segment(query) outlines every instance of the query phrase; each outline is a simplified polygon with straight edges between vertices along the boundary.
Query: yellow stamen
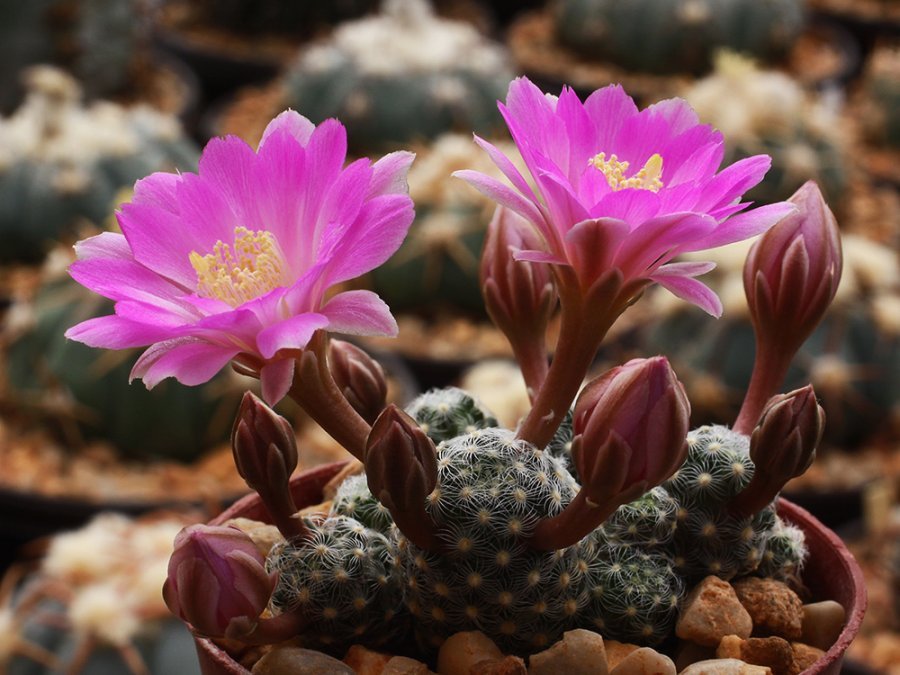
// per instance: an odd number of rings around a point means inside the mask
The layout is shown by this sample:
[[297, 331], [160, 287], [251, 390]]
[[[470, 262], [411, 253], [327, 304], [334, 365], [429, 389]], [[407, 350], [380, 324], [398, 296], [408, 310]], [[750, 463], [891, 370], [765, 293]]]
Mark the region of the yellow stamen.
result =
[[235, 228], [233, 246], [218, 240], [210, 254], [202, 255], [194, 250], [190, 255], [190, 261], [197, 273], [198, 280], [197, 293], [202, 296], [221, 300], [234, 307], [261, 296], [274, 289], [290, 284], [286, 261], [276, 239], [272, 233], [264, 230], [253, 231], [241, 226]]
[[607, 160], [605, 152], [601, 152], [589, 160], [590, 164], [602, 172], [611, 188], [615, 191], [628, 188], [645, 189], [657, 193], [664, 185], [661, 179], [663, 164], [663, 158], [657, 153], [651, 156], [640, 170], [631, 177], [624, 176], [629, 168], [629, 162], [619, 160], [614, 153]]

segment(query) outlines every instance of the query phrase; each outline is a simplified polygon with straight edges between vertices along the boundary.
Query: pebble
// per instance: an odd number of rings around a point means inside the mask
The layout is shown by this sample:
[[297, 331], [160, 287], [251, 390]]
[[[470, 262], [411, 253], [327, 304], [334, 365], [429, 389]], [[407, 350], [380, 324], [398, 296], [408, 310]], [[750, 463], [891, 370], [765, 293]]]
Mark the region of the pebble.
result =
[[434, 675], [433, 671], [430, 670], [427, 665], [414, 659], [402, 656], [393, 656], [386, 664], [380, 675]]
[[799, 642], [790, 643], [793, 651], [793, 660], [790, 672], [790, 675], [798, 675], [808, 668], [825, 655], [825, 651]]
[[638, 645], [611, 640], [605, 640], [604, 643], [608, 669], [613, 669], [625, 658], [631, 653], [640, 648]]
[[518, 656], [508, 655], [498, 659], [488, 659], [475, 664], [469, 669], [469, 675], [527, 675], [527, 671], [524, 660]]
[[483, 633], [479, 631], [467, 631], [454, 634], [445, 640], [438, 653], [437, 670], [440, 675], [470, 675], [470, 668], [482, 661], [497, 659], [505, 657], [495, 643]]
[[689, 594], [682, 607], [676, 626], [676, 635], [680, 638], [708, 646], [716, 647], [724, 636], [733, 634], [742, 637], [749, 637], [753, 629], [753, 622], [749, 613], [742, 605], [731, 585], [715, 576], [707, 576]]
[[679, 675], [772, 675], [772, 670], [766, 667], [748, 664], [738, 659], [714, 659], [702, 661], [693, 664], [681, 671]]
[[354, 669], [341, 661], [318, 651], [291, 646], [275, 648], [263, 656], [252, 668], [252, 675], [355, 675]]
[[354, 645], [349, 648], [344, 657], [343, 662], [349, 666], [355, 671], [357, 675], [380, 675], [385, 667], [392, 657], [391, 655], [378, 652], [371, 650], [361, 645]]
[[785, 639], [777, 637], [753, 638], [743, 639], [735, 635], [723, 637], [716, 653], [717, 658], [737, 658], [749, 664], [770, 667], [774, 675], [789, 675], [794, 659], [792, 647]]
[[610, 671], [610, 675], [676, 675], [675, 663], [668, 657], [650, 648], [643, 647], [634, 651], [623, 659], [614, 669]]
[[608, 670], [606, 650], [602, 636], [595, 632], [583, 629], [564, 632], [563, 638], [546, 650], [529, 657], [529, 675], [558, 675], [562, 673], [569, 675], [607, 675]]
[[803, 604], [795, 592], [782, 582], [769, 578], [746, 577], [735, 582], [733, 586], [738, 598], [751, 617], [755, 633], [763, 635], [775, 635], [791, 640], [801, 639], [801, 628], [803, 616]]
[[846, 613], [842, 605], [832, 600], [818, 602], [804, 605], [802, 609], [802, 625], [800, 639], [802, 643], [827, 651], [836, 641], [844, 627], [846, 617]]

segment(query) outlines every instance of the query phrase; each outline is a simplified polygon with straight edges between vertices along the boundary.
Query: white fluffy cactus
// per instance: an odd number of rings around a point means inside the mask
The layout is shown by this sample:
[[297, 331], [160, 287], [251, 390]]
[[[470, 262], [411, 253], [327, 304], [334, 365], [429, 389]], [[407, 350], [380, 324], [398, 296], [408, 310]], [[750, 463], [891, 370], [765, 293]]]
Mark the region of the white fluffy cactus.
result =
[[406, 412], [417, 421], [420, 427], [436, 444], [483, 428], [497, 426], [497, 421], [490, 411], [486, 410], [476, 398], [455, 386], [441, 389], [433, 389], [420, 395], [407, 406]]

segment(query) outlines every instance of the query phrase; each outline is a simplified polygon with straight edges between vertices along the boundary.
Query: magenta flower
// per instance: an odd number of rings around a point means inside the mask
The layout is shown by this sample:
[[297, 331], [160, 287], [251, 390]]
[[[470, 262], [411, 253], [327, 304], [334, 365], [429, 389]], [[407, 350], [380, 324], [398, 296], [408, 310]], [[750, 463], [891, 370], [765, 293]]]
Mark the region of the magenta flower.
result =
[[395, 335], [397, 326], [385, 303], [371, 292], [357, 290], [328, 295], [334, 285], [361, 275], [386, 261], [397, 250], [414, 218], [413, 205], [407, 193], [406, 174], [414, 155], [404, 152], [391, 153], [373, 164], [364, 158], [346, 166], [346, 129], [335, 119], [316, 126], [294, 111], [285, 111], [268, 125], [257, 153], [236, 136], [211, 140], [204, 150], [197, 174], [157, 173], [137, 182], [132, 202], [124, 204], [117, 215], [123, 234], [104, 233], [79, 243], [70, 273], [78, 282], [115, 302], [115, 315], [88, 320], [70, 329], [66, 336], [89, 345], [116, 349], [149, 346], [134, 366], [132, 377], [142, 378], [148, 389], [170, 375], [188, 386], [203, 383], [234, 359], [260, 372], [264, 399], [273, 404], [285, 395], [293, 382], [294, 358], [317, 330], [370, 335]]
[[536, 193], [508, 158], [489, 142], [476, 138], [514, 187], [475, 171], [460, 171], [455, 174], [503, 205], [522, 215], [537, 229], [543, 241], [542, 248], [518, 251], [517, 259], [571, 266], [584, 290], [614, 267], [622, 273], [624, 287], [637, 280], [652, 280], [716, 316], [722, 313], [718, 297], [695, 277], [712, 269], [713, 263], [670, 263], [680, 253], [717, 247], [757, 235], [794, 209], [784, 202], [747, 210], [749, 204], [740, 202], [742, 194], [759, 183], [771, 164], [768, 155], [749, 157], [719, 171], [724, 151], [723, 136], [708, 125], [700, 125], [696, 114], [683, 99], [664, 100], [641, 111], [618, 84], [597, 90], [583, 104], [572, 90], [565, 87], [559, 97], [544, 94], [525, 77], [511, 82], [506, 103], [499, 108], [536, 186]]

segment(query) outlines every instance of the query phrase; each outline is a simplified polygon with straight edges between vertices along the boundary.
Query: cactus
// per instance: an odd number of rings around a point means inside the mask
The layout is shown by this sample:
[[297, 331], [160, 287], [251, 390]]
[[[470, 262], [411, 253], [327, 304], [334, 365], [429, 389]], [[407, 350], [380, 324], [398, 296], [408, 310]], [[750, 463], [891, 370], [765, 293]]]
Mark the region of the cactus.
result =
[[442, 389], [433, 389], [420, 395], [407, 406], [406, 411], [420, 426], [425, 433], [436, 443], [447, 441], [483, 428], [497, 426], [497, 420], [473, 397], [466, 392], [454, 386]]
[[425, 507], [438, 524], [438, 536], [446, 543], [447, 553], [439, 554], [422, 550], [398, 534], [398, 562], [406, 581], [406, 601], [423, 644], [436, 648], [445, 637], [462, 630], [483, 630], [503, 648], [518, 652], [537, 649], [556, 641], [572, 623], [587, 600], [583, 586], [586, 564], [575, 547], [549, 552], [530, 551], [521, 541], [538, 518], [558, 513], [574, 496], [577, 485], [559, 461], [521, 441], [516, 441], [509, 430], [487, 428], [449, 440], [438, 446], [438, 482]]
[[808, 554], [803, 531], [777, 517], [766, 545], [765, 551], [759, 565], [753, 574], [764, 577], [771, 577], [790, 584], [796, 588], [801, 588], [800, 576]]
[[688, 457], [684, 464], [663, 486], [678, 506], [674, 545], [676, 569], [690, 580], [695, 581], [712, 574], [727, 580], [753, 572], [759, 565], [776, 518], [774, 510], [771, 506], [750, 517], [742, 517], [729, 512], [728, 505], [749, 483], [755, 467], [749, 455], [749, 438], [722, 426], [703, 426], [688, 434]]
[[511, 75], [503, 49], [480, 36], [474, 28], [464, 23], [437, 19], [423, 0], [387, 0], [380, 15], [343, 24], [326, 41], [308, 48], [284, 76], [285, 104], [317, 122], [330, 117], [338, 117], [347, 124], [350, 146], [359, 153], [389, 147], [412, 140], [433, 138], [452, 129], [488, 133], [500, 123], [495, 101], [503, 95]]
[[779, 72], [759, 69], [753, 62], [737, 54], [722, 52], [715, 57], [715, 72], [693, 84], [684, 95], [694, 108], [702, 121], [713, 125], [727, 138], [725, 163], [730, 163], [745, 157], [763, 153], [772, 156], [772, 167], [762, 182], [748, 194], [749, 198], [764, 202], [771, 202], [787, 198], [809, 179], [815, 180], [829, 200], [837, 201], [843, 196], [847, 181], [847, 158], [837, 133], [838, 126], [833, 113], [827, 110], [821, 101], [804, 92], [798, 83], [789, 76]]
[[32, 302], [16, 304], [5, 329], [8, 344], [4, 360], [8, 399], [21, 413], [32, 414], [72, 442], [71, 432], [73, 425], [85, 437], [106, 439], [115, 446], [120, 456], [147, 458], [157, 457], [189, 461], [216, 444], [226, 441], [230, 430], [229, 415], [236, 402], [237, 389], [227, 372], [204, 387], [185, 388], [170, 380], [162, 382], [151, 391], [128, 384], [128, 375], [138, 353], [134, 350], [105, 355], [64, 337], [63, 332], [78, 321], [110, 313], [110, 303], [88, 292], [68, 277], [55, 278], [50, 270], [49, 277]]
[[862, 120], [865, 133], [872, 142], [885, 145], [895, 149], [900, 147], [900, 47], [887, 45], [877, 47], [872, 53], [862, 81]]
[[657, 487], [632, 502], [621, 506], [601, 525], [604, 540], [612, 545], [635, 545], [647, 548], [663, 546], [671, 542], [674, 536], [677, 524], [677, 502], [661, 487]]
[[161, 675], [174, 672], [200, 675], [193, 638], [185, 626], [168, 613], [159, 590], [165, 578], [167, 561], [175, 534], [189, 519], [172, 515], [151, 515], [136, 521], [118, 514], [101, 514], [83, 528], [54, 537], [38, 571], [27, 576], [16, 592], [4, 625], [8, 645], [19, 645], [0, 654], [0, 668], [9, 675], [47, 675], [64, 672], [80, 675], [106, 675], [110, 673]]
[[584, 627], [601, 632], [607, 639], [656, 646], [672, 634], [685, 589], [683, 580], [675, 571], [671, 558], [662, 550], [610, 543], [604, 531], [598, 530], [579, 545], [589, 563], [587, 586], [590, 596], [590, 603], [580, 617]]
[[405, 625], [399, 582], [394, 572], [394, 555], [391, 542], [380, 533], [368, 528], [358, 521], [344, 516], [332, 516], [322, 520], [305, 519], [311, 534], [311, 539], [291, 540], [278, 544], [270, 551], [266, 564], [268, 572], [278, 572], [278, 580], [270, 602], [274, 614], [299, 610], [310, 623], [303, 636], [311, 643], [328, 650], [342, 650], [354, 642], [377, 647], [404, 633]]
[[803, 1], [799, 0], [730, 0], [682, 2], [678, 0], [632, 0], [628, 2], [613, 0], [558, 0], [555, 9], [556, 32], [561, 43], [590, 58], [608, 60], [626, 69], [661, 74], [680, 72], [702, 73], [710, 68], [713, 54], [717, 49], [725, 48], [771, 62], [783, 57], [804, 25]]
[[390, 534], [393, 523], [390, 513], [372, 494], [368, 487], [364, 473], [346, 478], [338, 488], [333, 500], [330, 512], [331, 516], [345, 516], [357, 520], [366, 527], [386, 535]]
[[111, 213], [116, 193], [150, 172], [170, 167], [189, 168], [196, 163], [196, 149], [182, 135], [177, 120], [142, 107], [128, 110], [111, 103], [96, 103], [86, 108], [81, 104], [79, 87], [71, 78], [59, 71], [45, 67], [37, 67], [28, 72], [29, 96], [15, 114], [0, 121], [0, 236], [4, 241], [0, 262], [39, 261], [51, 243], [62, 238], [71, 238], [77, 225], [84, 220], [100, 223]]

